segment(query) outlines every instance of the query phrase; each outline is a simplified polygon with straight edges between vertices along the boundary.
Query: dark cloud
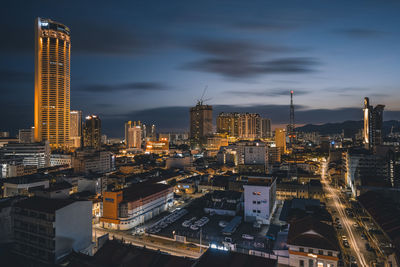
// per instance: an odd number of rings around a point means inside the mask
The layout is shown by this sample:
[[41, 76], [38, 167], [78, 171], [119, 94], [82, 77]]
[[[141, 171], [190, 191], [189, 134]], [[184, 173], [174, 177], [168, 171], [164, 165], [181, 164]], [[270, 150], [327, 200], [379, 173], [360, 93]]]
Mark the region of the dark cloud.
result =
[[283, 23], [263, 22], [239, 22], [241, 23], [237, 23], [233, 24], [233, 27], [239, 29], [249, 31], [250, 31], [271, 32], [292, 30], [298, 27], [298, 25], [287, 23]]
[[[226, 91], [226, 93], [230, 94], [244, 97], [247, 96], [257, 96], [261, 97], [265, 96], [269, 97], [284, 96], [289, 96], [290, 94], [291, 89], [285, 89], [275, 88], [277, 89], [272, 89], [256, 90], [258, 91], [253, 90], [233, 91]], [[298, 89], [294, 91], [295, 95], [304, 95], [310, 93], [309, 91]]]
[[198, 40], [190, 43], [189, 48], [199, 52], [218, 57], [246, 57], [253, 57], [263, 53], [269, 54], [273, 54], [285, 52], [292, 52], [302, 50], [302, 49], [293, 48], [282, 45], [277, 45], [257, 44], [250, 42], [239, 41], [237, 40], [232, 41], [210, 40]]
[[154, 91], [165, 90], [169, 87], [168, 86], [164, 84], [155, 82], [131, 82], [133, 83], [128, 83], [112, 85], [106, 85], [102, 84], [90, 85], [83, 86], [80, 90], [81, 91], [92, 92], [106, 92], [127, 91]]
[[288, 58], [282, 58], [265, 61], [258, 61], [251, 58], [208, 58], [201, 60], [187, 63], [182, 66], [182, 69], [200, 71], [218, 74], [231, 78], [246, 78], [266, 74], [292, 74], [307, 73], [315, 71], [315, 67], [318, 63], [317, 59], [305, 57], [292, 57]]
[[361, 39], [368, 38], [374, 38], [379, 37], [387, 33], [377, 30], [372, 29], [360, 28], [352, 28], [350, 29], [341, 29], [333, 31], [336, 32], [334, 33], [345, 35], [346, 37], [355, 38], [363, 38]]

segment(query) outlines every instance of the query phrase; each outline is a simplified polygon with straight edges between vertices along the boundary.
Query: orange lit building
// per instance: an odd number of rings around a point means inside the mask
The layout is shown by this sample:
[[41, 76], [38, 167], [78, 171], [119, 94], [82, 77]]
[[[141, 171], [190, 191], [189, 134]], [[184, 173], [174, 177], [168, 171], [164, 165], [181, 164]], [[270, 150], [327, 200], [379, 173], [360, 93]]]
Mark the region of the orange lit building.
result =
[[161, 138], [160, 141], [148, 141], [146, 144], [146, 153], [168, 153], [169, 151], [169, 143], [167, 138]]
[[127, 230], [145, 222], [165, 211], [173, 204], [173, 188], [168, 185], [162, 184], [137, 184], [119, 191], [111, 192], [105, 192], [103, 200], [103, 215], [100, 219], [101, 226], [108, 229]]
[[65, 148], [70, 146], [70, 55], [71, 47], [70, 32], [69, 28], [62, 24], [48, 19], [37, 18], [35, 24], [35, 97], [34, 120], [34, 138], [36, 142], [48, 140], [52, 148]]

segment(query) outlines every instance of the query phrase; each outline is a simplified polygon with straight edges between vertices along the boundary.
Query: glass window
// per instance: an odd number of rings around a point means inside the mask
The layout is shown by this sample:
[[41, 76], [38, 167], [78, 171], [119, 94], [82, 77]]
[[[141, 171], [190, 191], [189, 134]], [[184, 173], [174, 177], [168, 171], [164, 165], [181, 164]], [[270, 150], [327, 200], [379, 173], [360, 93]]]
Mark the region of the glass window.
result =
[[313, 253], [313, 249], [309, 249], [308, 251], [309, 253]]
[[323, 250], [319, 250], [318, 253], [319, 255], [323, 255], [323, 253], [324, 255]]
[[332, 256], [333, 255], [332, 251], [328, 251], [328, 256]]
[[302, 247], [300, 247], [299, 250], [300, 252], [304, 252], [304, 248]]
[[304, 267], [304, 260], [299, 260], [299, 265], [300, 267]]
[[324, 267], [324, 266], [323, 262], [319, 261], [318, 260], [317, 266], [320, 267]]

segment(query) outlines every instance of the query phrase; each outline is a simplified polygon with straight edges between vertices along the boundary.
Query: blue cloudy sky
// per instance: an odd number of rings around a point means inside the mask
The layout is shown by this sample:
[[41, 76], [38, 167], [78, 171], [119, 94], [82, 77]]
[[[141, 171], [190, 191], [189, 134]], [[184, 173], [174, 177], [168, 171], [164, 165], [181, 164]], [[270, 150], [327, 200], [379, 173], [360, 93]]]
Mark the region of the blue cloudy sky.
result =
[[39, 16], [62, 22], [71, 28], [72, 35], [71, 84], [71, 108], [83, 110], [85, 114], [98, 114], [102, 117], [104, 133], [110, 136], [122, 136], [124, 120], [139, 120], [156, 124], [161, 131], [182, 131], [188, 128], [188, 108], [199, 99], [205, 86], [209, 86], [205, 98], [211, 98], [207, 103], [213, 105], [215, 115], [222, 111], [257, 112], [272, 119], [274, 124], [283, 124], [288, 122], [289, 90], [295, 90], [296, 120], [298, 124], [345, 121], [349, 119], [358, 120], [362, 118], [360, 111], [364, 96], [369, 96], [373, 105], [380, 103], [386, 105], [385, 119], [398, 119], [400, 114], [400, 2], [392, 0], [370, 1], [323, 1], [266, 1], [207, 0], [197, 1], [185, 0], [149, 1], [8, 1], [2, 4], [0, 35], [0, 130], [13, 131], [33, 125], [34, 65], [34, 19]]

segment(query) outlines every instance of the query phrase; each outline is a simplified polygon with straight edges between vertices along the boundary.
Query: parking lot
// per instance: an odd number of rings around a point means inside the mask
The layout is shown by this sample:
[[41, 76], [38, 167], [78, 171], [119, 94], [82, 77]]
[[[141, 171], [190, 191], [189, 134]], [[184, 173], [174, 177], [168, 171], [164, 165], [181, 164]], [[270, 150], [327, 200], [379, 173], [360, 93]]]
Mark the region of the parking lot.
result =
[[238, 226], [235, 232], [230, 235], [223, 235], [222, 231], [226, 226], [234, 217], [230, 216], [225, 216], [214, 214], [206, 214], [204, 211], [204, 203], [201, 198], [195, 200], [188, 206], [165, 217], [146, 230], [146, 232], [154, 235], [158, 235], [174, 239], [174, 235], [182, 237], [186, 237], [186, 241], [199, 244], [201, 239], [201, 245], [220, 244], [223, 242], [235, 243], [239, 247], [246, 249], [255, 249], [267, 252], [272, 244], [270, 244], [270, 240], [266, 238], [267, 226], [254, 227], [254, 224], [242, 221]]

